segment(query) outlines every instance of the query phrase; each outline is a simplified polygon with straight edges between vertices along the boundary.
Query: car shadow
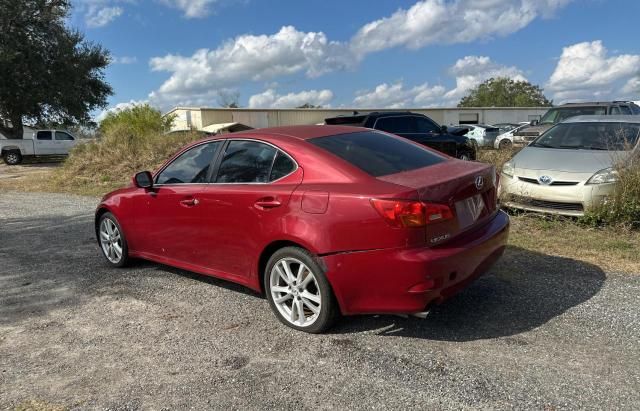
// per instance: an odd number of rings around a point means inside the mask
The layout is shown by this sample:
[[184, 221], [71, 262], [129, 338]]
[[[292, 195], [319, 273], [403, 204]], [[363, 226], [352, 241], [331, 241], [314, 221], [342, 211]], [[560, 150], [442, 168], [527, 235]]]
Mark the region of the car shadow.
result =
[[400, 336], [425, 339], [460, 342], [516, 335], [536, 328], [595, 296], [603, 286], [607, 275], [597, 266], [568, 258], [546, 255], [515, 247], [508, 247], [506, 253], [489, 272], [458, 294], [440, 305], [433, 307], [425, 319], [412, 317], [404, 318], [389, 315], [346, 317], [331, 331], [337, 334], [345, 334], [368, 331], [385, 336]]
[[[467, 341], [515, 335], [538, 327], [590, 299], [600, 291], [606, 279], [605, 273], [597, 266], [568, 258], [546, 255], [510, 246], [501, 260], [486, 274], [460, 293], [441, 305], [433, 308], [426, 319], [404, 318], [389, 315], [344, 317], [330, 332], [337, 334], [351, 334], [361, 332], [371, 332], [387, 336], [398, 336], [447, 341]], [[50, 310], [70, 305], [78, 305], [84, 300], [100, 294], [114, 282], [135, 282], [141, 272], [152, 274], [155, 270], [174, 274], [206, 284], [261, 298], [256, 292], [237, 284], [150, 262], [138, 261], [130, 269], [114, 270], [108, 266], [98, 251], [91, 215], [77, 215], [4, 219], [0, 220], [0, 323], [13, 323], [24, 318], [45, 314]]]

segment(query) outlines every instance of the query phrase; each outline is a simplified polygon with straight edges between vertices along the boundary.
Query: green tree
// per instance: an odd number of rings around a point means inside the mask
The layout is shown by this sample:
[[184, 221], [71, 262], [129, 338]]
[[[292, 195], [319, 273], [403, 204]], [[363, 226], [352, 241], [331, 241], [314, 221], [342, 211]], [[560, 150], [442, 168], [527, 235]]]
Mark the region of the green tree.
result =
[[505, 77], [488, 79], [474, 88], [459, 102], [458, 107], [538, 107], [551, 106], [552, 102], [545, 97], [541, 88], [526, 81], [516, 81]]
[[301, 105], [295, 108], [306, 109], [319, 109], [323, 107], [320, 105], [315, 105], [308, 103], [304, 103], [306, 104]]
[[109, 134], [112, 130], [125, 129], [129, 130], [135, 135], [139, 136], [148, 134], [165, 132], [169, 130], [174, 120], [174, 116], [163, 116], [161, 112], [147, 104], [141, 104], [132, 106], [127, 108], [109, 112], [99, 123], [99, 131], [101, 135]]
[[0, 131], [9, 138], [23, 138], [23, 123], [35, 124], [52, 123], [68, 125], [86, 124], [91, 122], [90, 114], [92, 110], [105, 107], [112, 89], [104, 80], [104, 69], [109, 63], [109, 52], [100, 46], [86, 41], [80, 32], [66, 27], [65, 22], [70, 9], [70, 0], [0, 0]]

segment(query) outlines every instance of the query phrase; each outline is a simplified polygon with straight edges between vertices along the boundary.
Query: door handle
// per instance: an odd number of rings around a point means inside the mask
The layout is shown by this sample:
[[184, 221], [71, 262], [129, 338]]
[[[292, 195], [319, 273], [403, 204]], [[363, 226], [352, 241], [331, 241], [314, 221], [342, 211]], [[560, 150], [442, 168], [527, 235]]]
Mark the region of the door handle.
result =
[[267, 197], [258, 200], [253, 204], [259, 209], [266, 209], [275, 208], [281, 206], [282, 204], [278, 199], [271, 197]]
[[195, 198], [191, 198], [189, 199], [185, 199], [180, 201], [180, 204], [183, 206], [187, 207], [191, 207], [195, 206], [199, 204], [199, 200]]

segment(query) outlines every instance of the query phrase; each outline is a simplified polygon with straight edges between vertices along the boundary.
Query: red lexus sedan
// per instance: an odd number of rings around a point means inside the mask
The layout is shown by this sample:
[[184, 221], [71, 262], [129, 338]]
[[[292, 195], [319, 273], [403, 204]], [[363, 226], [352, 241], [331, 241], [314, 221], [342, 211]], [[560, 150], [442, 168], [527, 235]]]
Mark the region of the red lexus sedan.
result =
[[457, 160], [398, 136], [362, 128], [342, 126], [299, 126], [254, 130], [206, 139], [185, 147], [156, 171], [135, 174], [132, 185], [106, 195], [96, 209], [95, 229], [102, 252], [110, 264], [121, 268], [132, 258], [141, 258], [236, 282], [265, 294], [278, 320], [295, 329], [316, 333], [327, 329], [339, 314], [400, 313], [419, 315], [460, 290], [490, 267], [502, 255], [507, 241], [509, 218], [496, 206], [496, 171], [489, 165]]

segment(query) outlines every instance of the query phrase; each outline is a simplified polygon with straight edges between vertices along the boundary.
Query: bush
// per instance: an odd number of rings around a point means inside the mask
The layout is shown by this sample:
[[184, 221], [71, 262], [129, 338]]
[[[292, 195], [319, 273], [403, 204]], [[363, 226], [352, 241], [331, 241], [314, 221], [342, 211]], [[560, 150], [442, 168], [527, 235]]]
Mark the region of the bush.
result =
[[199, 133], [191, 132], [167, 134], [156, 132], [157, 126], [146, 128], [135, 122], [131, 124], [120, 122], [109, 124], [102, 137], [86, 143], [78, 144], [72, 151], [62, 167], [55, 172], [52, 178], [52, 183], [56, 190], [98, 195], [127, 184], [136, 172], [144, 170], [154, 170], [178, 150], [186, 144], [202, 137]]
[[619, 169], [619, 181], [613, 195], [609, 197], [605, 203], [594, 209], [587, 212], [581, 220], [583, 224], [594, 226], [611, 225], [635, 229], [640, 228], [640, 164], [636, 163], [630, 166]]
[[118, 132], [123, 128], [129, 129], [131, 133], [138, 135], [142, 135], [150, 133], [160, 133], [168, 131], [173, 123], [174, 117], [171, 116], [163, 117], [161, 112], [147, 104], [139, 104], [130, 107], [109, 112], [99, 124], [99, 133], [102, 135], [108, 135], [114, 131]]

